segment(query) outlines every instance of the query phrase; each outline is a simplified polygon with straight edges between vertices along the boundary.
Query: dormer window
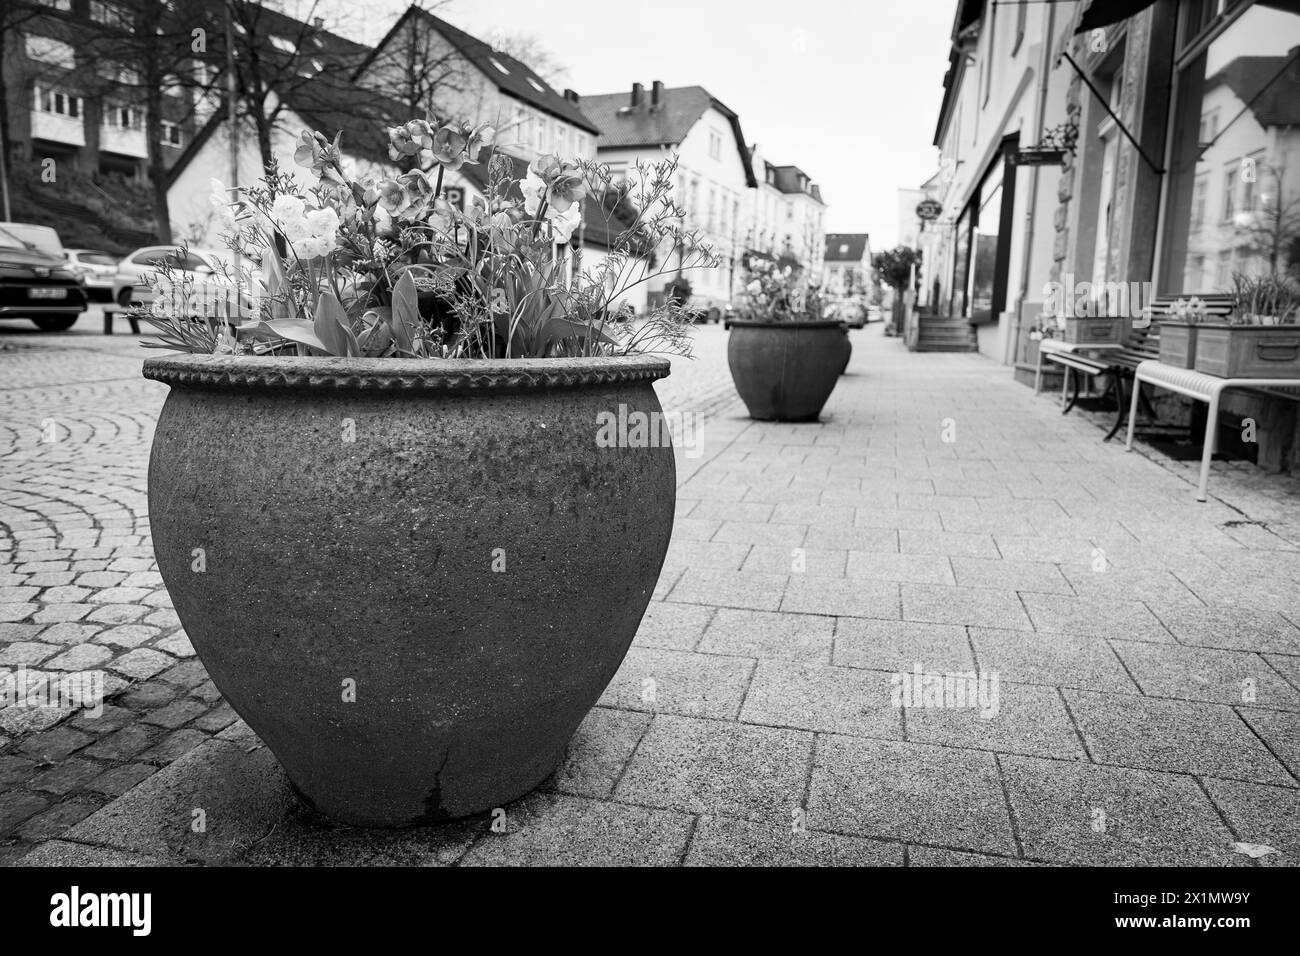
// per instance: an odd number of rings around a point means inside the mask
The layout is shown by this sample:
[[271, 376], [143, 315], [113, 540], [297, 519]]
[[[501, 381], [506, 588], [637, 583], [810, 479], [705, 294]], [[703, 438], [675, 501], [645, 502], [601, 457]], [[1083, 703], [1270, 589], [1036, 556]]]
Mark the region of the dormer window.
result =
[[292, 54], [296, 52], [296, 47], [292, 42], [285, 38], [275, 35], [271, 35], [270, 38], [272, 45], [282, 52], [288, 54]]
[[493, 57], [490, 57], [489, 60], [494, 67], [504, 75], [510, 75], [510, 71], [500, 61]]
[[539, 81], [532, 77], [528, 77], [528, 81], [531, 86], [539, 92], [544, 93], [546, 91]]

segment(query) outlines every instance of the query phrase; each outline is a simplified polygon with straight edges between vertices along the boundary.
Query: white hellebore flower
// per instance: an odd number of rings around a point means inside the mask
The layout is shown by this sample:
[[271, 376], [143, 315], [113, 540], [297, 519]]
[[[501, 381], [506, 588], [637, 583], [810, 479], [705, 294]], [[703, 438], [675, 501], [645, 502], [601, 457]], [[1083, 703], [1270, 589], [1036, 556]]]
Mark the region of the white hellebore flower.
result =
[[762, 291], [762, 284], [760, 280], [754, 278], [746, 287], [747, 291], [752, 295], [759, 295]]
[[525, 178], [520, 183], [519, 187], [525, 199], [525, 210], [529, 216], [535, 216], [539, 208], [542, 196], [546, 188], [546, 183], [530, 169]]
[[574, 230], [579, 226], [581, 218], [579, 204], [573, 203], [564, 213], [557, 213], [549, 206], [546, 218], [550, 221], [556, 243], [567, 243], [570, 239]]

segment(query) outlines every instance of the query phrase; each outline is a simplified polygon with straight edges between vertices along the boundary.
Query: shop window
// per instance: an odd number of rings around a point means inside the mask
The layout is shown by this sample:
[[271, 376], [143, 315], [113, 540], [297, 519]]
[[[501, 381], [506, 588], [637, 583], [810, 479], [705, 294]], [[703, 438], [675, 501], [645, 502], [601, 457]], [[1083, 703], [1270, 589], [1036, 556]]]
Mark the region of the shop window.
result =
[[1179, 66], [1174, 79], [1177, 103], [1169, 158], [1158, 291], [1163, 294], [1228, 291], [1234, 271], [1284, 271], [1300, 266], [1287, 260], [1300, 246], [1300, 152], [1292, 146], [1295, 104], [1300, 101], [1300, 6], [1287, 2], [1246, 4], [1221, 1], [1183, 4]]

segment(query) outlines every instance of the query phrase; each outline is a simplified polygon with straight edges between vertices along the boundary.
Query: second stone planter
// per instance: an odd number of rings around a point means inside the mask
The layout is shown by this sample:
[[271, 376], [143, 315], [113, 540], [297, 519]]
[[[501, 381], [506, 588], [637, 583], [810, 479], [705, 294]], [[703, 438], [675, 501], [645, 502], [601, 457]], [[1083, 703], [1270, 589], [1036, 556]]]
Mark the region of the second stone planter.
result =
[[846, 336], [840, 323], [835, 321], [787, 322], [772, 323], [738, 320], [733, 322], [728, 345], [728, 364], [736, 387], [752, 418], [756, 420], [798, 422], [817, 420], [846, 364]]

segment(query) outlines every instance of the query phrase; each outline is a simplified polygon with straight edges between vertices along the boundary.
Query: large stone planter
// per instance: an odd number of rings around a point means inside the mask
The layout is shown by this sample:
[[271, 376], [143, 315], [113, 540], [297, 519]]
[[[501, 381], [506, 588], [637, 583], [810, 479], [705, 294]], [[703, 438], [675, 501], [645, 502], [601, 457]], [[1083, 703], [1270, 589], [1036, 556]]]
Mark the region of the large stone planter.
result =
[[846, 364], [845, 335], [838, 321], [768, 323], [737, 320], [733, 322], [728, 345], [728, 364], [738, 392], [753, 419], [796, 422], [816, 420]]
[[1194, 365], [1196, 370], [1227, 378], [1300, 378], [1300, 325], [1232, 325], [1224, 323], [1202, 323], [1199, 327]]
[[661, 569], [674, 519], [675, 464], [665, 431], [629, 428], [624, 441], [598, 441], [602, 419], [634, 423], [661, 410], [651, 382], [668, 374], [668, 361], [656, 358], [466, 361], [183, 356], [146, 360], [144, 375], [172, 386], [156, 429], [149, 472], [149, 512], [158, 566], [186, 631], [217, 687], [279, 759], [298, 792], [319, 811], [348, 824], [399, 828], [491, 810], [530, 791], [557, 768], [572, 734], [615, 674], [639, 625]]
[[852, 347], [851, 338], [849, 332], [849, 328], [846, 323], [843, 327], [843, 364], [838, 374], [842, 375], [846, 373], [852, 356]]

